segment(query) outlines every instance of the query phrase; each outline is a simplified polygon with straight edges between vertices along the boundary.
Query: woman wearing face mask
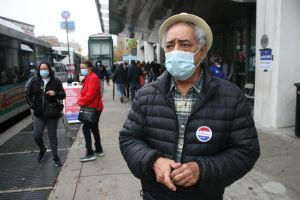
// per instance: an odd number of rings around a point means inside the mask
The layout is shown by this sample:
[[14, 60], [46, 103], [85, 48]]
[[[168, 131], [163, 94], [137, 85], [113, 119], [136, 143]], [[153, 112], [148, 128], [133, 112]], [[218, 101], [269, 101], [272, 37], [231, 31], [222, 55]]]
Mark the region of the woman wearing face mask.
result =
[[48, 135], [49, 139], [53, 157], [54, 165], [58, 167], [62, 165], [59, 157], [57, 153], [57, 148], [58, 144], [57, 137], [57, 130], [58, 120], [61, 116], [60, 112], [55, 116], [45, 116], [45, 109], [48, 104], [58, 103], [59, 100], [62, 100], [66, 97], [61, 81], [55, 77], [50, 65], [48, 62], [42, 62], [38, 67], [36, 77], [32, 78], [29, 84], [26, 92], [26, 96], [28, 103], [33, 111], [33, 135], [36, 142], [40, 149], [38, 157], [38, 162], [40, 162], [44, 159], [47, 149], [43, 141], [43, 135], [44, 129], [47, 125]]
[[[80, 65], [80, 72], [82, 76], [85, 76], [81, 83], [82, 87], [81, 94], [78, 100], [78, 104], [81, 106], [85, 106], [93, 108], [97, 108], [97, 122], [95, 123], [84, 122], [82, 129], [85, 140], [86, 146], [86, 154], [79, 160], [82, 162], [90, 161], [96, 159], [96, 154], [100, 156], [104, 156], [103, 148], [102, 148], [98, 123], [101, 113], [103, 109], [103, 105], [101, 93], [100, 89], [101, 87], [101, 83], [99, 80], [97, 75], [94, 70], [90, 61], [84, 60]], [[91, 132], [93, 133], [95, 144], [94, 142], [95, 148], [95, 152], [92, 147]]]

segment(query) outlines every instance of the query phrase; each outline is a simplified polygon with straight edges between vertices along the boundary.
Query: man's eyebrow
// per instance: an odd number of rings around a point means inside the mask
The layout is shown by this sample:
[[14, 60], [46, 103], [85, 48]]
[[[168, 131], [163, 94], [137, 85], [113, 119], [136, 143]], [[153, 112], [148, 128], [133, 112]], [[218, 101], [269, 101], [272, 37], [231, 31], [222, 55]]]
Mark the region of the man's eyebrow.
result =
[[176, 40], [180, 42], [180, 43], [187, 42], [191, 42], [191, 40], [187, 39], [181, 39], [183, 40], [179, 39], [174, 39], [166, 42], [168, 43], [172, 43], [176, 41]]

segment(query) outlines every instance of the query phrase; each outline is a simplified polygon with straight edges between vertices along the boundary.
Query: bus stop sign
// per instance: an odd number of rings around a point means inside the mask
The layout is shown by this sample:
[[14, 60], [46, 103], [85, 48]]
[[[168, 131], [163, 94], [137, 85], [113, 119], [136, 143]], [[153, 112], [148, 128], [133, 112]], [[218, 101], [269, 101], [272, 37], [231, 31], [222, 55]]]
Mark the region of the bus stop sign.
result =
[[62, 12], [61, 15], [63, 19], [67, 20], [70, 16], [70, 12], [65, 10], [65, 11]]

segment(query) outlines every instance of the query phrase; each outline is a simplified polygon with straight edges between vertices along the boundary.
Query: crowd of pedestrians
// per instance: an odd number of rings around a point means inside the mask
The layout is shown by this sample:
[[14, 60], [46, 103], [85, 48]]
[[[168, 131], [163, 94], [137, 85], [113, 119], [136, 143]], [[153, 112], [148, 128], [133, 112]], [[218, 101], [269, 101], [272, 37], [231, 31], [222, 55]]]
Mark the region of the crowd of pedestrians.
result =
[[154, 61], [150, 63], [148, 62], [132, 61], [129, 65], [127, 62], [115, 64], [116, 69], [112, 76], [112, 81], [116, 84], [117, 94], [121, 102], [123, 103], [125, 98], [132, 101], [134, 98], [135, 94], [139, 88], [140, 89], [145, 83], [148, 83], [156, 80], [163, 72], [165, 70], [162, 65], [159, 64]]

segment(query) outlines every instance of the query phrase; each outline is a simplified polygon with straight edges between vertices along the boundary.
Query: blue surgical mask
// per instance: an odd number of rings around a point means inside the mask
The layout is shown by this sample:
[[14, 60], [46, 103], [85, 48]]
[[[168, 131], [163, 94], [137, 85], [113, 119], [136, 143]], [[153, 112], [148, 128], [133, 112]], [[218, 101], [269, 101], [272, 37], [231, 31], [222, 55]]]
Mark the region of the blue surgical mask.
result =
[[47, 78], [49, 75], [49, 71], [47, 70], [40, 70], [40, 74], [42, 78]]
[[195, 67], [194, 60], [194, 56], [199, 50], [195, 53], [184, 51], [179, 51], [175, 50], [170, 52], [165, 53], [166, 60], [165, 62], [166, 68], [171, 75], [176, 79], [181, 80], [185, 80], [192, 76], [196, 68], [200, 63], [196, 66]]
[[82, 76], [86, 76], [88, 73], [88, 69], [83, 69], [85, 68], [81, 69], [80, 68], [80, 72]]

